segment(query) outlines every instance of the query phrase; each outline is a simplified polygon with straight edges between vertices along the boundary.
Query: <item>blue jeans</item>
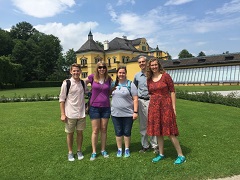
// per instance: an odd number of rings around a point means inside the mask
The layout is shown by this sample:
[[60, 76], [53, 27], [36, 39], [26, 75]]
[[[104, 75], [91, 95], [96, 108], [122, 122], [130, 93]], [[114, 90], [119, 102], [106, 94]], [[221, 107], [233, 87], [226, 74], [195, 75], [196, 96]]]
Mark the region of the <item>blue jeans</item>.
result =
[[89, 113], [90, 119], [99, 119], [103, 118], [108, 119], [110, 118], [111, 111], [110, 107], [96, 107], [90, 106]]
[[118, 137], [124, 136], [129, 137], [131, 136], [131, 132], [133, 123], [133, 117], [118, 117], [112, 116], [112, 119], [115, 131], [115, 135]]

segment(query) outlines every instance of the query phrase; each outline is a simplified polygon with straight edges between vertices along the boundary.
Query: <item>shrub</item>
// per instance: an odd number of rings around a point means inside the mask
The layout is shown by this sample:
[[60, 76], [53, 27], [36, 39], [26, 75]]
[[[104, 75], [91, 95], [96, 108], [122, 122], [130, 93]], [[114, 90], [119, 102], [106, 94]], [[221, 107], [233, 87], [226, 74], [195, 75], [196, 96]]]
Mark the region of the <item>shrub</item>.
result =
[[176, 93], [177, 98], [182, 99], [194, 101], [205, 102], [209, 103], [220, 104], [224, 105], [237, 107], [240, 108], [240, 99], [237, 95], [237, 93], [231, 93], [226, 96], [221, 95], [223, 94], [218, 93], [214, 93], [210, 91], [198, 92], [191, 92], [179, 90], [177, 90]]

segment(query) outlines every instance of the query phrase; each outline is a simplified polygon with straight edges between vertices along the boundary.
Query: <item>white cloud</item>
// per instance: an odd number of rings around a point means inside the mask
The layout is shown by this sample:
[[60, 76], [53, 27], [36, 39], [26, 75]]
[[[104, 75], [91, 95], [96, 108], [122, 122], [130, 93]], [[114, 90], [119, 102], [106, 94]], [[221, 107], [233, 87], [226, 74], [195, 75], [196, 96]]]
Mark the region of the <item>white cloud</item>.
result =
[[179, 5], [187, 3], [192, 1], [194, 0], [171, 0], [167, 1], [164, 5], [166, 6], [173, 5]]
[[196, 44], [195, 42], [196, 46], [202, 46], [208, 43], [206, 42], [196, 42]]
[[22, 12], [27, 15], [39, 18], [43, 18], [55, 16], [55, 15], [60, 13], [65, 10], [69, 7], [71, 7], [75, 5], [75, 1], [73, 0], [12, 0], [13, 4]]
[[87, 40], [88, 37], [87, 36], [90, 30], [91, 29], [95, 29], [98, 25], [98, 23], [94, 22], [89, 22], [83, 23], [85, 22], [80, 22], [76, 24], [70, 24], [64, 25], [61, 23], [48, 23], [44, 25], [38, 25], [33, 27], [37, 29], [38, 30], [46, 34], [51, 34], [59, 38], [64, 49], [64, 51], [67, 51], [69, 49], [74, 48], [74, 50], [78, 50]]
[[85, 22], [80, 22], [76, 24], [70, 24], [64, 25], [61, 23], [50, 23], [43, 25], [38, 25], [33, 27], [46, 34], [51, 34], [59, 38], [64, 49], [64, 52], [68, 51], [68, 50], [73, 48], [75, 51], [79, 49], [87, 40], [88, 38], [88, 34], [91, 28], [94, 40], [98, 41], [103, 43], [106, 39], [110, 41], [116, 37], [122, 37], [124, 33], [115, 32], [111, 34], [104, 34], [97, 32], [93, 31], [100, 25], [96, 22], [89, 22], [83, 23]]
[[214, 11], [207, 12], [207, 14], [222, 14], [238, 13], [240, 12], [240, 0], [232, 0], [231, 2], [227, 3], [225, 3], [222, 7], [218, 8]]
[[192, 28], [193, 27], [195, 32], [200, 33], [204, 33], [212, 31], [220, 31], [225, 29], [226, 28], [230, 28], [235, 26], [240, 23], [240, 17], [235, 17], [237, 18], [230, 18], [208, 19], [204, 19], [200, 21], [196, 21], [196, 22], [192, 24]]
[[108, 10], [111, 17], [112, 22], [113, 21], [116, 21], [117, 17], [117, 15], [113, 8], [111, 4], [107, 4], [107, 10]]
[[135, 4], [135, 0], [118, 0], [117, 5], [118, 6], [128, 3]]

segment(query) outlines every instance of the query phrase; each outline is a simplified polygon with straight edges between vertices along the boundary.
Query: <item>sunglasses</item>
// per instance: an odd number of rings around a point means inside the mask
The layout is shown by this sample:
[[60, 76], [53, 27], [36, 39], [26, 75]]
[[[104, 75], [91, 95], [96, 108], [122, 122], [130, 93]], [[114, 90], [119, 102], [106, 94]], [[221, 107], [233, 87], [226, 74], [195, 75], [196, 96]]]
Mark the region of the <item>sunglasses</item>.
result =
[[98, 69], [106, 69], [106, 66], [98, 66]]

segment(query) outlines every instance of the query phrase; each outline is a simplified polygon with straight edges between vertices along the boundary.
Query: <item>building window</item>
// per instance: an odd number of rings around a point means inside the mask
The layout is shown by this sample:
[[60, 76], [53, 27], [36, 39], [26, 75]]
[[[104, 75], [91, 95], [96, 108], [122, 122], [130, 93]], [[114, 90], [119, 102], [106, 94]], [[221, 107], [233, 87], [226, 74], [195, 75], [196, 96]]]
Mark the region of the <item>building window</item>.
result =
[[88, 72], [82, 72], [82, 78], [86, 78], [88, 76]]
[[80, 64], [82, 65], [86, 65], [87, 63], [87, 58], [83, 58], [81, 59], [80, 60]]
[[125, 63], [125, 56], [122, 56], [122, 63]]
[[108, 58], [108, 66], [111, 67], [111, 58]]
[[116, 57], [113, 57], [113, 58], [114, 63], [118, 62], [116, 61]]
[[95, 60], [96, 65], [99, 61], [102, 61], [102, 58], [99, 56], [98, 56], [94, 58]]

